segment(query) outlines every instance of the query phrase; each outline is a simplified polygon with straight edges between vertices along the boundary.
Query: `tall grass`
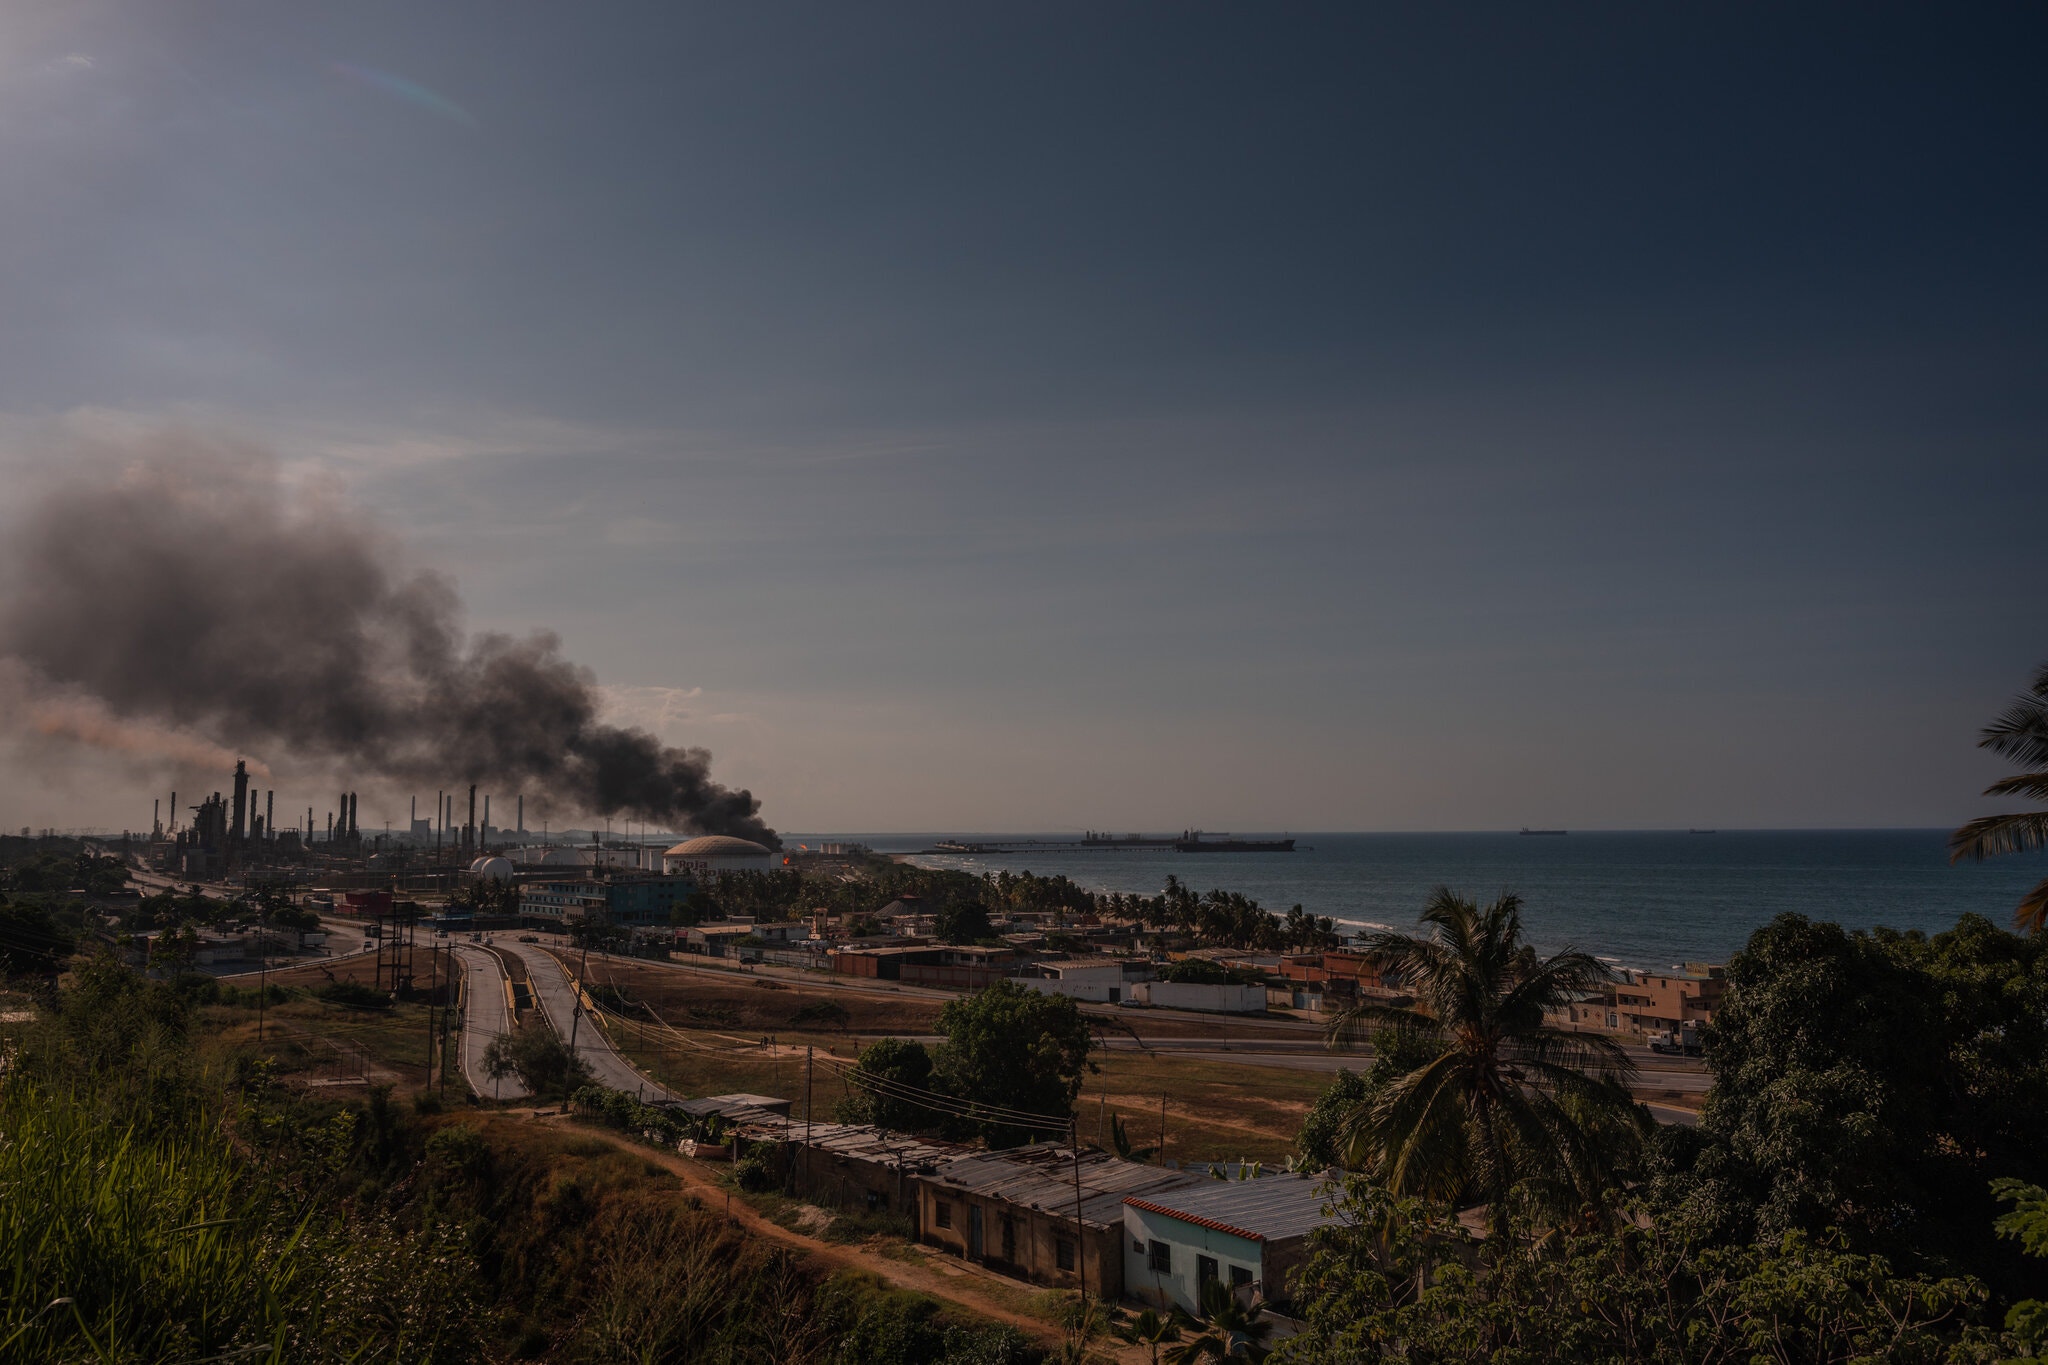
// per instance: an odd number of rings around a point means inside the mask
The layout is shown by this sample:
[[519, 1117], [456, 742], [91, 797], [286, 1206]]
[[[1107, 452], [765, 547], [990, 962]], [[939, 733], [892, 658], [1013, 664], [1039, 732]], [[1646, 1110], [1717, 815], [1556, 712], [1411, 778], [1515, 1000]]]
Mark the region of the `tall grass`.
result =
[[147, 1130], [74, 1092], [42, 1088], [19, 1078], [0, 1094], [0, 1362], [71, 1362], [358, 1360], [446, 1358], [451, 1353], [433, 1329], [433, 1304], [421, 1300], [436, 1278], [424, 1249], [379, 1227], [349, 1226], [318, 1204], [299, 1210], [239, 1157], [220, 1130], [198, 1123]]

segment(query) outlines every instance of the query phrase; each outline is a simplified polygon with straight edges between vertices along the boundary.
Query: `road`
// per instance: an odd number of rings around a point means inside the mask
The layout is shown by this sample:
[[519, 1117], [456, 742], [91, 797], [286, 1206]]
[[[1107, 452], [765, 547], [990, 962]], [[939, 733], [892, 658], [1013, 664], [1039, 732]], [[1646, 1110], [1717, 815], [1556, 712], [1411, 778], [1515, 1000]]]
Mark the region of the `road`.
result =
[[484, 1069], [484, 1054], [492, 1039], [510, 1032], [512, 1025], [507, 1002], [507, 979], [502, 965], [494, 955], [478, 945], [457, 943], [454, 950], [464, 969], [464, 1014], [461, 1051], [462, 1070], [476, 1096], [498, 1099], [521, 1099], [531, 1093], [515, 1074], [493, 1079]]
[[548, 1021], [565, 1044], [574, 1036], [574, 1050], [600, 1084], [648, 1099], [681, 1099], [641, 1074], [613, 1048], [602, 1029], [590, 1018], [578, 1019], [580, 1004], [563, 967], [553, 955], [538, 945], [516, 943], [507, 945], [525, 961], [534, 995]]

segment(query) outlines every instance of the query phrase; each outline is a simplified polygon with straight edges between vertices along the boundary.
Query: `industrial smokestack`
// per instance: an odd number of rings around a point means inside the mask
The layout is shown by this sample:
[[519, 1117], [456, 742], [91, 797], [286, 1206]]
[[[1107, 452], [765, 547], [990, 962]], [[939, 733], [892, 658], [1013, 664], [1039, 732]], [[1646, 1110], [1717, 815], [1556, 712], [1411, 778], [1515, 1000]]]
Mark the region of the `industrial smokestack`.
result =
[[161, 809], [161, 798], [155, 798], [153, 802], [152, 839], [158, 839], [162, 838]]
[[349, 836], [352, 840], [360, 838], [359, 815], [359, 795], [352, 791], [348, 797]]
[[490, 840], [490, 798], [488, 794], [484, 796], [482, 821], [479, 830], [479, 849], [488, 844]]
[[516, 819], [517, 839], [523, 844], [525, 836], [525, 830], [523, 818], [523, 793], [517, 797]]
[[177, 824], [176, 817], [177, 803], [175, 789], [170, 794], [168, 811], [170, 820], [169, 830], [175, 831]]
[[[596, 678], [563, 656], [556, 636], [538, 632], [523, 638], [463, 630], [461, 600], [445, 578], [408, 568], [388, 538], [323, 492], [289, 492], [275, 459], [245, 446], [166, 434], [139, 443], [118, 478], [92, 460], [72, 482], [24, 508], [0, 547], [0, 662], [24, 679], [30, 707], [87, 701], [137, 732], [192, 735], [268, 759], [403, 783], [438, 775], [523, 789], [592, 817], [624, 815], [694, 832], [731, 834], [779, 847], [751, 794], [712, 781], [709, 754], [604, 722]], [[176, 668], [163, 666], [166, 639], [178, 641]]]
[[234, 771], [231, 844], [236, 848], [246, 843], [247, 828], [249, 779], [246, 762], [238, 758]]
[[265, 808], [265, 828], [267, 840], [275, 842], [274, 805], [274, 788], [266, 792]]

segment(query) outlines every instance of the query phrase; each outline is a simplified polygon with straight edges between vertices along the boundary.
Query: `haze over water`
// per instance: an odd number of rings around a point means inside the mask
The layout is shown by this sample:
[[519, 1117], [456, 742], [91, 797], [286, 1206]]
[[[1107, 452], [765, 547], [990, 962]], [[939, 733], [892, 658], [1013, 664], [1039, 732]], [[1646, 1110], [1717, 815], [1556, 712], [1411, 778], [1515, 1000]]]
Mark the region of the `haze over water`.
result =
[[[1297, 834], [1298, 851], [1287, 855], [1185, 855], [1166, 850], [1119, 852], [1082, 850], [970, 856], [926, 855], [917, 864], [979, 873], [1004, 869], [1066, 876], [1093, 890], [1156, 894], [1171, 873], [1202, 893], [1214, 887], [1243, 892], [1279, 913], [1295, 904], [1354, 926], [1410, 927], [1429, 889], [1441, 883], [1483, 901], [1506, 889], [1523, 896], [1526, 931], [1541, 950], [1577, 946], [1633, 966], [1658, 969], [1688, 962], [1724, 961], [1773, 916], [1789, 910], [1859, 928], [1885, 926], [1939, 933], [1973, 911], [2005, 927], [2019, 897], [2043, 875], [2048, 859], [2028, 857], [1950, 866], [1944, 830], [1573, 832], [1559, 838], [1510, 833]], [[791, 842], [854, 837], [885, 853], [928, 849], [938, 835], [790, 836]], [[953, 837], [1071, 839], [1071, 834]]]

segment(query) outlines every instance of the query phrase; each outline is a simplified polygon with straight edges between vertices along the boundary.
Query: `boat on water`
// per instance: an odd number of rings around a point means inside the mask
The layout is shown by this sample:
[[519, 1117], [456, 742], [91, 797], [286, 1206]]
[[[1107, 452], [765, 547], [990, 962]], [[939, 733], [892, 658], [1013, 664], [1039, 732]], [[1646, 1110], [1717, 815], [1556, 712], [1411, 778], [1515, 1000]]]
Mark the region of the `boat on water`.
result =
[[1257, 840], [1239, 839], [1226, 836], [1206, 838], [1201, 830], [1187, 832], [1173, 844], [1176, 851], [1182, 853], [1292, 853], [1296, 842], [1292, 837], [1274, 840]]
[[1569, 831], [1562, 829], [1535, 829], [1524, 827], [1520, 829], [1520, 834], [1524, 836], [1565, 836]]

